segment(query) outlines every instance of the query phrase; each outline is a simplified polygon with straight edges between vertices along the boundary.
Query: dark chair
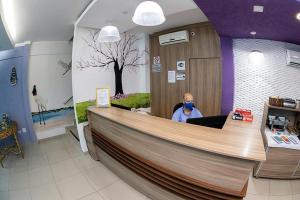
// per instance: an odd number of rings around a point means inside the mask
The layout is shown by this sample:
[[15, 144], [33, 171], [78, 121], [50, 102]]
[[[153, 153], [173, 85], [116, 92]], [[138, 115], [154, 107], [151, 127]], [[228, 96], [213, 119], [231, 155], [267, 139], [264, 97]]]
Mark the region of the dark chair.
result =
[[204, 126], [214, 128], [222, 129], [226, 121], [228, 116], [226, 115], [223, 115], [219, 116], [212, 116], [208, 117], [196, 118], [187, 119], [187, 123], [193, 124], [196, 125]]
[[179, 103], [175, 105], [173, 109], [173, 115], [177, 109], [183, 106], [183, 103]]

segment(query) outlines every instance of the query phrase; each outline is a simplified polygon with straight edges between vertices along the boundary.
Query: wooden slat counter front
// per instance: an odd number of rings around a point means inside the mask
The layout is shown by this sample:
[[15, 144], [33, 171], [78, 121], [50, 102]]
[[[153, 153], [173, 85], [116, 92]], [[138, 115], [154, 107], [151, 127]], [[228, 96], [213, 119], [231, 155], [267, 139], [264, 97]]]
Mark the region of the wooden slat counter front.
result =
[[170, 120], [141, 114], [115, 108], [98, 108], [90, 107], [88, 111], [89, 125], [98, 156], [103, 163], [129, 184], [152, 199], [156, 200], [167, 199], [242, 199], [246, 194], [248, 178], [256, 161], [265, 161], [265, 153], [262, 138], [258, 126], [240, 121], [234, 121], [229, 117], [222, 130], [174, 122]]

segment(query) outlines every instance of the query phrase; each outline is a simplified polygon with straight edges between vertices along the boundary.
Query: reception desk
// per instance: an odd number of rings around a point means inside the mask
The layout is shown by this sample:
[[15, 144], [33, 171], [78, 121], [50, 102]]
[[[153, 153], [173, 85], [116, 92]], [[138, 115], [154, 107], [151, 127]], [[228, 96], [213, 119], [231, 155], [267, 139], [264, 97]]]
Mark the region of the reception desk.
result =
[[229, 116], [222, 130], [175, 122], [167, 119], [135, 113], [117, 108], [100, 108], [90, 107], [88, 111], [89, 127], [98, 158], [105, 165], [127, 183], [153, 200], [208, 199], [242, 199], [246, 195], [248, 179], [255, 163], [266, 160], [262, 138], [258, 125], [239, 121], [233, 121]]

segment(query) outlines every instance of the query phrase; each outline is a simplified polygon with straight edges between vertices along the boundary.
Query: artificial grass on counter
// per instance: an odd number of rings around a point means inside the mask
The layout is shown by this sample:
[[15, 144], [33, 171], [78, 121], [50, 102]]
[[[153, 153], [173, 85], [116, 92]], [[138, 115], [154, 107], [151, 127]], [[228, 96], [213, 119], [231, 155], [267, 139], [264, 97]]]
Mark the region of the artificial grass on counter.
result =
[[[123, 106], [130, 108], [145, 108], [150, 107], [150, 94], [148, 93], [137, 93], [135, 94], [131, 94], [126, 97], [128, 98], [116, 99], [112, 99], [111, 103]], [[76, 106], [76, 111], [77, 115], [78, 123], [82, 123], [88, 121], [87, 117], [87, 113], [86, 111], [89, 106], [95, 106], [95, 100], [91, 101], [89, 101], [77, 103]]]

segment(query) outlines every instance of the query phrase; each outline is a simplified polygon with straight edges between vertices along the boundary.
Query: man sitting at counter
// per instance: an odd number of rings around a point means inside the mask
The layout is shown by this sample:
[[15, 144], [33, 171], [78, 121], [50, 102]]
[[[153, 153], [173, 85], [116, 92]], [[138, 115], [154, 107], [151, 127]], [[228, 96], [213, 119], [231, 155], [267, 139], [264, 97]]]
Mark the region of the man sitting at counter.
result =
[[183, 122], [185, 123], [187, 119], [192, 118], [198, 118], [203, 117], [203, 116], [200, 111], [196, 108], [194, 106], [193, 101], [193, 97], [191, 93], [185, 93], [183, 97], [183, 106], [177, 109], [174, 113], [172, 117], [172, 120], [179, 122]]

